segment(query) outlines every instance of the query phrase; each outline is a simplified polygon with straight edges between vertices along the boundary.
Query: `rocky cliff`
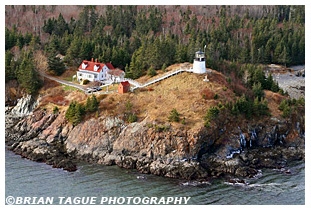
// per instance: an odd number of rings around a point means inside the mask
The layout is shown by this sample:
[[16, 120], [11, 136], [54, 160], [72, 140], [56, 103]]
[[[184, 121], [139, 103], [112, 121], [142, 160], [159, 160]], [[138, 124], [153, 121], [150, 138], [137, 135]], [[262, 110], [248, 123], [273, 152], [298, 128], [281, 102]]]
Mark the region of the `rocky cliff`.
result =
[[166, 129], [159, 129], [158, 125], [147, 118], [140, 122], [128, 124], [116, 117], [110, 117], [102, 116], [86, 120], [74, 127], [65, 120], [64, 113], [54, 114], [38, 109], [28, 116], [18, 117], [10, 115], [6, 115], [6, 145], [16, 153], [35, 161], [45, 162], [54, 166], [71, 171], [76, 170], [75, 161], [80, 160], [85, 160], [89, 162], [108, 165], [117, 165], [124, 168], [136, 169], [142, 173], [149, 173], [168, 177], [190, 179], [203, 179], [213, 176], [220, 176], [228, 174], [239, 176], [254, 176], [261, 167], [280, 168], [286, 167], [287, 163], [293, 160], [304, 160], [304, 129], [301, 123], [297, 122], [296, 126], [292, 126], [288, 122], [275, 119], [268, 119], [262, 123], [251, 121], [241, 125], [232, 125], [228, 128], [219, 128], [212, 130], [206, 128], [182, 130], [168, 124], [162, 126]]

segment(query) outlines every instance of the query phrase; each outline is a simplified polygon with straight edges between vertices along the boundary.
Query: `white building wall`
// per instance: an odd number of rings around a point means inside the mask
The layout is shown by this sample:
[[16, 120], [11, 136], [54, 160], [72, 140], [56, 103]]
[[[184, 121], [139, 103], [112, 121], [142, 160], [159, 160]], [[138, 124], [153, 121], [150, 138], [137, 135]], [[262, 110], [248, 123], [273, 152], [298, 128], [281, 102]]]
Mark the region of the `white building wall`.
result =
[[[77, 80], [80, 81], [87, 79], [87, 80], [92, 81], [104, 81], [115, 82], [119, 82], [123, 81], [124, 77], [124, 75], [119, 76], [121, 77], [116, 77], [113, 75], [108, 74], [108, 70], [109, 70], [107, 66], [105, 64], [104, 66], [99, 73], [95, 72], [88, 71], [84, 70], [84, 71], [80, 69], [77, 73]], [[96, 74], [97, 78], [94, 77]]]
[[103, 67], [101, 72], [100, 73], [100, 80], [107, 80], [108, 79], [107, 76], [107, 71], [109, 70], [107, 66], [105, 64], [104, 67]]
[[[96, 74], [92, 73], [92, 74], [86, 72], [78, 71], [77, 74], [77, 80], [79, 81], [86, 80], [86, 79], [90, 81], [94, 81], [99, 80], [99, 74]], [[95, 75], [98, 77], [96, 78], [95, 79]]]
[[194, 60], [193, 65], [193, 73], [203, 74], [206, 73], [205, 61], [198, 61]]

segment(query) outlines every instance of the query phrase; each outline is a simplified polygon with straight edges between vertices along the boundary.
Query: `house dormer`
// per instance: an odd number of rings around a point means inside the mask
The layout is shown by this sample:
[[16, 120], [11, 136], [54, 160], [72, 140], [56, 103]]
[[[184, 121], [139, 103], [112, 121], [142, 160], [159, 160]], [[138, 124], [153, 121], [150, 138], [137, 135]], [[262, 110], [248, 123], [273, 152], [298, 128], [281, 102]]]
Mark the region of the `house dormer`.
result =
[[88, 61], [87, 63], [86, 61], [82, 63], [82, 69], [86, 69], [87, 65], [88, 67]]
[[98, 62], [96, 65], [95, 63], [93, 70], [96, 71], [100, 68], [100, 64]]
[[109, 70], [113, 70], [114, 68], [112, 64], [110, 63], [104, 64], [106, 63], [100, 63], [97, 59], [93, 59], [92, 57], [91, 61], [85, 60], [83, 60], [78, 69], [77, 74], [77, 78], [80, 82], [84, 80], [95, 81], [104, 81], [114, 79], [114, 81], [118, 82], [119, 81], [123, 81], [123, 79], [118, 77], [119, 76], [113, 76], [115, 77], [109, 76], [112, 78], [108, 78], [107, 71]]

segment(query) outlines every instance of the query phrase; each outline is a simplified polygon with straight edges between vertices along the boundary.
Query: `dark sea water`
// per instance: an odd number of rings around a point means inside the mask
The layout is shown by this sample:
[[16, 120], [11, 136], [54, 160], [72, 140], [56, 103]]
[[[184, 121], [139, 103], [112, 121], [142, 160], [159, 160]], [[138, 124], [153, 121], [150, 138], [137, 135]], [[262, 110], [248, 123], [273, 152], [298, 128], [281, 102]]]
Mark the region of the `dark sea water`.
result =
[[304, 163], [298, 163], [289, 167], [291, 173], [287, 174], [285, 171], [268, 169], [262, 170], [262, 177], [255, 179], [246, 179], [248, 185], [231, 185], [227, 183], [222, 179], [211, 180], [210, 185], [192, 186], [195, 184], [180, 180], [167, 178], [150, 175], [142, 175], [133, 170], [122, 169], [116, 166], [109, 166], [95, 165], [84, 163], [79, 163], [77, 172], [69, 172], [59, 169], [55, 169], [48, 165], [31, 161], [14, 154], [10, 151], [6, 150], [5, 155], [5, 197], [12, 196], [16, 199], [18, 197], [54, 197], [54, 204], [59, 204], [59, 197], [94, 197], [97, 199], [104, 197], [159, 197], [191, 197], [187, 204], [208, 204], [217, 205], [221, 204], [232, 205], [280, 204], [305, 205], [305, 167]]

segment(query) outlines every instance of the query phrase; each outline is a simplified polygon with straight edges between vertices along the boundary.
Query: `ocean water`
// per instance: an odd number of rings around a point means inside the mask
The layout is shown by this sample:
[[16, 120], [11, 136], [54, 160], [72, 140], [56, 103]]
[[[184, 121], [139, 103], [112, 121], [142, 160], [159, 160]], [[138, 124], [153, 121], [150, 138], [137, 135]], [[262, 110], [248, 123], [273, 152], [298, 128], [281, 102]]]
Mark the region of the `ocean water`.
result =
[[[189, 198], [186, 204], [195, 205], [203, 205], [207, 204], [214, 205], [256, 205], [260, 204], [279, 205], [305, 205], [305, 167], [304, 163], [297, 163], [289, 166], [290, 174], [282, 170], [264, 169], [258, 178], [246, 179], [247, 184], [241, 184], [233, 185], [228, 183], [223, 179], [212, 179], [209, 184], [198, 185], [194, 182], [189, 182], [182, 180], [160, 177], [153, 175], [143, 175], [134, 170], [122, 169], [116, 166], [105, 166], [80, 162], [76, 172], [68, 172], [61, 169], [57, 169], [43, 163], [39, 163], [24, 159], [7, 150], [5, 152], [5, 199], [12, 198], [17, 202], [18, 197], [26, 198], [30, 196], [31, 202], [38, 202], [39, 198], [53, 198], [53, 204], [70, 204], [75, 197], [92, 197], [96, 200], [96, 204], [100, 204], [102, 198], [114, 197], [118, 198], [137, 197], [142, 198], [147, 197], [151, 198], [185, 197]], [[121, 204], [123, 200], [117, 200]], [[38, 198], [34, 201], [34, 197]]]

